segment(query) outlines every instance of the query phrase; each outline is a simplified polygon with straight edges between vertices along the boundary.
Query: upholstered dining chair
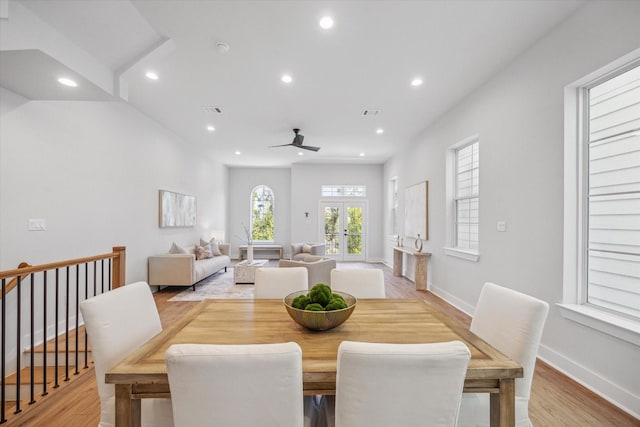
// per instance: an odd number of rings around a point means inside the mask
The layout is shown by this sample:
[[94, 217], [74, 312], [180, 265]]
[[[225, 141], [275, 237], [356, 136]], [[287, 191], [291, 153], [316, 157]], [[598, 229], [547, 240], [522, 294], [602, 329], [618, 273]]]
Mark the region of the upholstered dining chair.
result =
[[[509, 357], [523, 366], [523, 377], [515, 380], [515, 405], [516, 427], [532, 426], [528, 414], [528, 404], [537, 353], [549, 307], [546, 302], [510, 289], [487, 282], [483, 287], [471, 323], [470, 330], [475, 334]], [[458, 426], [463, 427], [474, 426], [489, 426], [489, 394], [465, 394], [462, 400]]]
[[291, 268], [257, 268], [255, 274], [254, 297], [257, 299], [281, 299], [291, 293], [298, 291], [308, 291], [308, 273], [306, 268], [302, 267], [293, 267]]
[[471, 353], [464, 343], [457, 341], [438, 343], [412, 344], [386, 344], [343, 341], [338, 350], [335, 407], [332, 405], [334, 398], [325, 395], [321, 401], [317, 424], [337, 427], [440, 426], [455, 427], [467, 368]]
[[[81, 302], [80, 307], [92, 352], [101, 407], [100, 427], [111, 427], [115, 425], [115, 385], [105, 383], [105, 373], [163, 329], [149, 285], [145, 282], [135, 282]], [[142, 426], [173, 426], [172, 408], [170, 399], [141, 399]]]
[[376, 269], [333, 269], [331, 272], [331, 286], [332, 290], [345, 292], [359, 298], [385, 298], [385, 291], [384, 276], [382, 270]]
[[175, 422], [176, 427], [211, 426], [303, 426], [302, 350], [297, 343], [287, 343], [234, 345], [174, 344], [166, 351], [166, 362]]

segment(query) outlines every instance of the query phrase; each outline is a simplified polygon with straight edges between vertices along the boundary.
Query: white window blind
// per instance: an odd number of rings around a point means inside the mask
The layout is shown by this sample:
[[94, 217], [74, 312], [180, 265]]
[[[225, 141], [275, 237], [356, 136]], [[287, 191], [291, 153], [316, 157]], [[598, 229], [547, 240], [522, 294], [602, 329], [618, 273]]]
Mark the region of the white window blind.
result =
[[587, 289], [587, 303], [640, 319], [640, 65], [588, 89], [588, 191], [587, 198], [588, 220], [586, 257]]
[[456, 166], [455, 201], [455, 247], [463, 249], [478, 250], [479, 206], [479, 142], [477, 141], [456, 150], [455, 157]]

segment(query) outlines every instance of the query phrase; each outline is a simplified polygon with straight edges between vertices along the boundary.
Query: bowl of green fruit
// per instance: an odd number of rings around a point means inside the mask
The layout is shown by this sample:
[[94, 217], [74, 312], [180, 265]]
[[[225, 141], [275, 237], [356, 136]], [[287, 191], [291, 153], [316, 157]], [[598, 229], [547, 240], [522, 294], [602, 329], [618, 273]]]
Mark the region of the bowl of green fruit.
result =
[[310, 291], [300, 291], [289, 294], [284, 299], [284, 304], [288, 313], [295, 322], [308, 329], [319, 331], [331, 329], [340, 325], [349, 318], [356, 306], [357, 301], [355, 297], [349, 294], [332, 290], [328, 285], [321, 283], [315, 285]]

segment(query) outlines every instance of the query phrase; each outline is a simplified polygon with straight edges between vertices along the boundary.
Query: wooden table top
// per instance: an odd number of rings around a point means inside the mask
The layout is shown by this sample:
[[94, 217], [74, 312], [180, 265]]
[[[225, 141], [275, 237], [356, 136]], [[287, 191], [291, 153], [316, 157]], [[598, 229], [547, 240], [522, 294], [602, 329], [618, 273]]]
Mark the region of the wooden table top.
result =
[[180, 343], [229, 344], [270, 343], [294, 341], [302, 347], [304, 389], [306, 394], [334, 394], [338, 346], [343, 340], [389, 343], [424, 343], [460, 340], [468, 346], [472, 355], [465, 381], [465, 391], [485, 391], [496, 390], [500, 379], [522, 377], [522, 367], [493, 348], [443, 313], [436, 307], [423, 300], [401, 299], [360, 299], [351, 317], [340, 326], [331, 330], [318, 332], [305, 329], [290, 318], [281, 300], [218, 300], [203, 300], [181, 319], [163, 331], [107, 373], [105, 379], [107, 383], [139, 385], [140, 390], [169, 391], [164, 354], [170, 345]]

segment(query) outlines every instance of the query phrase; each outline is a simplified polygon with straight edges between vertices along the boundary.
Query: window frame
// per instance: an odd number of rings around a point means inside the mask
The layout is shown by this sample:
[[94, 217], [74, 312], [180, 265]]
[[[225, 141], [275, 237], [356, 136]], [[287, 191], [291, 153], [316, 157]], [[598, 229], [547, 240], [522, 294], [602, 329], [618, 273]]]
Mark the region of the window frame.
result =
[[[479, 134], [475, 134], [464, 139], [452, 145], [447, 149], [446, 158], [446, 201], [447, 234], [446, 238], [447, 246], [444, 247], [445, 254], [456, 257], [475, 262], [479, 261], [480, 255], [480, 231], [478, 228], [478, 247], [474, 249], [458, 247], [457, 242], [457, 201], [461, 199], [457, 197], [457, 159], [459, 151], [478, 142], [478, 151], [480, 140]], [[478, 186], [478, 193], [470, 198], [477, 197], [479, 206], [480, 194], [480, 189]], [[478, 227], [480, 223], [480, 216], [478, 213]], [[480, 172], [480, 164], [477, 171]]]
[[[275, 211], [275, 193], [271, 187], [265, 184], [255, 185], [250, 194], [250, 198], [249, 202], [250, 206], [250, 210], [249, 227], [251, 238], [252, 243], [258, 243], [267, 244], [274, 243], [275, 241], [276, 226], [275, 219], [276, 218]], [[254, 239], [253, 233], [254, 215], [253, 197], [255, 192], [262, 187], [266, 188], [271, 192], [272, 198], [272, 211], [274, 220], [273, 225], [273, 234], [274, 238], [270, 240], [260, 240]]]
[[589, 163], [588, 152], [588, 111], [587, 107], [589, 89], [629, 70], [640, 64], [640, 48], [595, 71], [565, 87], [564, 92], [564, 228], [563, 249], [563, 294], [562, 303], [557, 304], [562, 315], [566, 318], [594, 329], [636, 345], [640, 347], [640, 322], [610, 310], [587, 303], [587, 270], [588, 217], [589, 213], [587, 203]]

